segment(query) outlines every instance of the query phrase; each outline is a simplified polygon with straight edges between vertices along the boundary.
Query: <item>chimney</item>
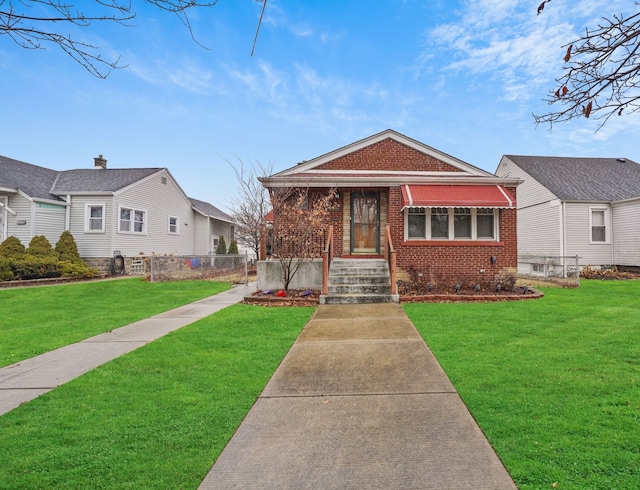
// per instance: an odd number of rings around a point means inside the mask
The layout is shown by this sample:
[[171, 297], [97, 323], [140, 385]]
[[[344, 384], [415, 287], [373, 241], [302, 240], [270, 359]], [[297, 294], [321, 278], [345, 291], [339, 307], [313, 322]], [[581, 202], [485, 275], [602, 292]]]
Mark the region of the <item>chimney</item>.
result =
[[99, 168], [106, 169], [107, 167], [107, 160], [103, 158], [102, 154], [98, 155], [100, 156], [94, 158], [94, 168], [98, 169]]

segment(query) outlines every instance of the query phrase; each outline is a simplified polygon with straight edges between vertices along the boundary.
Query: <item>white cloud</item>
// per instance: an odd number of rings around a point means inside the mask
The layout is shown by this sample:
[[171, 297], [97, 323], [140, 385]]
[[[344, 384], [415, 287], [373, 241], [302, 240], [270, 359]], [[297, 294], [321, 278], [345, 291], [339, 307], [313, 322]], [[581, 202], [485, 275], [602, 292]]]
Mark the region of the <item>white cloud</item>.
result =
[[[574, 2], [566, 0], [557, 0], [547, 6], [541, 15], [536, 15], [537, 4], [512, 0], [482, 0], [465, 2], [456, 22], [436, 26], [426, 33], [426, 47], [417, 60], [413, 71], [419, 75], [429, 73], [432, 77], [434, 68], [440, 70], [445, 76], [458, 75], [462, 72], [477, 76], [488, 75], [491, 83], [500, 85], [504, 100], [511, 101], [528, 99], [543, 91], [553, 87], [555, 78], [561, 75], [563, 46], [580, 36], [586, 26], [596, 24], [599, 18], [624, 7], [629, 8], [628, 3], [620, 0], [609, 2], [606, 6], [595, 0], [585, 0]], [[433, 67], [442, 59], [448, 60], [443, 64]]]

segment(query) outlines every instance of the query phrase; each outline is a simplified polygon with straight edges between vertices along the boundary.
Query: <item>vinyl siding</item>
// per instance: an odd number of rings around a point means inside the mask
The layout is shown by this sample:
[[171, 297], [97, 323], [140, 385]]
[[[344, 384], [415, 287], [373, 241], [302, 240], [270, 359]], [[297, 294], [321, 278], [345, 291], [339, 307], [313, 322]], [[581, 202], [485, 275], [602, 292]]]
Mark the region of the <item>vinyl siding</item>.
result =
[[[594, 206], [603, 207], [610, 207], [606, 204], [597, 203], [565, 203], [566, 229], [566, 255], [578, 255], [582, 258], [579, 260], [580, 265], [605, 266], [613, 264], [613, 248], [611, 243], [594, 244], [590, 242], [590, 208]], [[609, 221], [609, 228], [608, 232], [611, 233], [611, 224]]]
[[[112, 222], [109, 218], [113, 213], [113, 196], [72, 196], [71, 201], [70, 223], [69, 230], [74, 237], [78, 248], [79, 254], [83, 257], [111, 257], [114, 253], [111, 245], [113, 232], [112, 226]], [[105, 205], [105, 233], [95, 232], [87, 233], [85, 230], [85, 216], [87, 205]]]
[[61, 206], [35, 203], [35, 224], [34, 235], [44, 235], [54, 247], [62, 233], [65, 229], [66, 215], [66, 206]]
[[[560, 228], [561, 218], [561, 207], [556, 200], [552, 203], [547, 202], [537, 205], [528, 207], [518, 211], [518, 255], [561, 255], [561, 232]], [[518, 201], [520, 198], [520, 187], [518, 187]]]
[[640, 199], [634, 201], [618, 204], [614, 204], [612, 213], [614, 250], [614, 264], [628, 266], [640, 266]]
[[[506, 157], [503, 157], [496, 171], [496, 175], [500, 177], [505, 177], [522, 179], [524, 182], [517, 187], [517, 206], [519, 210], [538, 204], [551, 201], [557, 199], [555, 195], [530, 175]], [[518, 221], [522, 220], [519, 213]]]
[[[21, 241], [23, 245], [28, 246], [32, 237], [32, 230], [36, 229], [32, 217], [32, 208], [33, 204], [31, 201], [19, 194], [8, 195], [8, 207], [17, 213], [14, 215], [7, 213], [7, 237], [11, 236], [15, 236]], [[26, 221], [26, 225], [17, 225], [17, 221]]]
[[[165, 172], [161, 171], [116, 194], [110, 216], [112, 220], [113, 232], [113, 250], [119, 250], [123, 255], [130, 256], [161, 254], [167, 254], [186, 255], [194, 253], [194, 232], [190, 230], [194, 227], [194, 213], [189, 203], [169, 175]], [[119, 232], [119, 206], [146, 211], [146, 233], [142, 234]], [[175, 235], [168, 232], [168, 219], [169, 215], [179, 217], [179, 234]], [[164, 178], [167, 183], [162, 183]]]
[[194, 213], [194, 253], [198, 255], [207, 255], [215, 251], [211, 250], [211, 246], [209, 218], [205, 217], [198, 213]]

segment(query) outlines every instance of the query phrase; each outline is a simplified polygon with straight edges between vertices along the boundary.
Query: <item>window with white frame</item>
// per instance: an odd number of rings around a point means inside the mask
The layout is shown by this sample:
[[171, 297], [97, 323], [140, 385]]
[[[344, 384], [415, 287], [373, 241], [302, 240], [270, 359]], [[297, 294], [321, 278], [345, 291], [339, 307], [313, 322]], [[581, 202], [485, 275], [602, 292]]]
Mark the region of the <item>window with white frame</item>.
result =
[[405, 227], [407, 240], [479, 240], [496, 241], [498, 234], [497, 225], [498, 221], [497, 216], [499, 210], [490, 208], [409, 208], [405, 210]]
[[123, 233], [146, 233], [146, 211], [125, 207], [119, 207], [119, 231]]
[[489, 208], [480, 208], [476, 210], [476, 235], [478, 240], [494, 240], [496, 237], [496, 224], [497, 220], [495, 218], [496, 210]]
[[85, 211], [85, 233], [105, 233], [105, 222], [106, 208], [105, 204], [87, 204]]
[[607, 225], [608, 217], [606, 208], [590, 208], [590, 224], [591, 232], [590, 241], [593, 243], [606, 243], [608, 240]]
[[179, 218], [175, 216], [168, 216], [168, 233], [171, 234], [179, 234]]

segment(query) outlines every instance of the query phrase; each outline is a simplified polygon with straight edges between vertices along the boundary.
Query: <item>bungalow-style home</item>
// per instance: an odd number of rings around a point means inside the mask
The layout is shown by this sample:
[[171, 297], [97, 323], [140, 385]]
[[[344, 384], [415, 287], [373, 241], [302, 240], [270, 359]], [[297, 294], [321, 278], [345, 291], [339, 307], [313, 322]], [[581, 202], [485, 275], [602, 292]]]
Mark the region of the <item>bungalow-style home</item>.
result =
[[[626, 158], [586, 158], [503, 155], [495, 174], [507, 178], [522, 179], [523, 183], [518, 188], [518, 250], [521, 257], [519, 267], [522, 273], [541, 273], [550, 268], [555, 275], [565, 274], [573, 267], [591, 266], [596, 267], [617, 266], [623, 268], [640, 269], [640, 165]], [[573, 260], [569, 256], [578, 256], [578, 264]]]
[[[459, 283], [465, 287], [472, 283], [488, 288], [503, 271], [515, 272], [517, 264], [516, 195], [517, 178], [499, 177], [392, 130], [386, 130], [260, 180], [272, 192], [282, 189], [300, 187], [319, 193], [335, 192], [335, 200], [330, 221], [325, 224], [331, 244], [329, 260], [334, 282], [350, 282], [337, 276], [338, 264], [345, 266], [345, 259], [356, 260], [355, 269], [363, 272], [371, 260], [380, 259], [394, 268], [389, 277], [392, 297], [381, 301], [393, 301], [395, 290], [394, 271], [397, 278], [417, 278], [439, 285]], [[331, 296], [332, 278], [323, 273], [322, 291]], [[336, 286], [333, 292], [349, 290]], [[278, 210], [274, 208], [274, 220], [278, 219]], [[392, 251], [395, 265], [388, 260]], [[318, 284], [305, 284], [310, 288]]]
[[63, 231], [69, 230], [75, 238], [81, 257], [98, 269], [106, 271], [112, 258], [118, 254], [126, 258], [149, 256], [153, 254], [202, 255], [213, 253], [221, 236], [229, 243], [234, 237], [233, 219], [207, 202], [189, 198], [180, 187], [166, 168], [142, 168], [108, 169], [106, 160], [101, 155], [94, 159], [94, 168], [58, 171], [0, 156], [0, 242], [9, 236], [17, 236], [26, 247], [34, 235], [44, 235], [54, 246]]

